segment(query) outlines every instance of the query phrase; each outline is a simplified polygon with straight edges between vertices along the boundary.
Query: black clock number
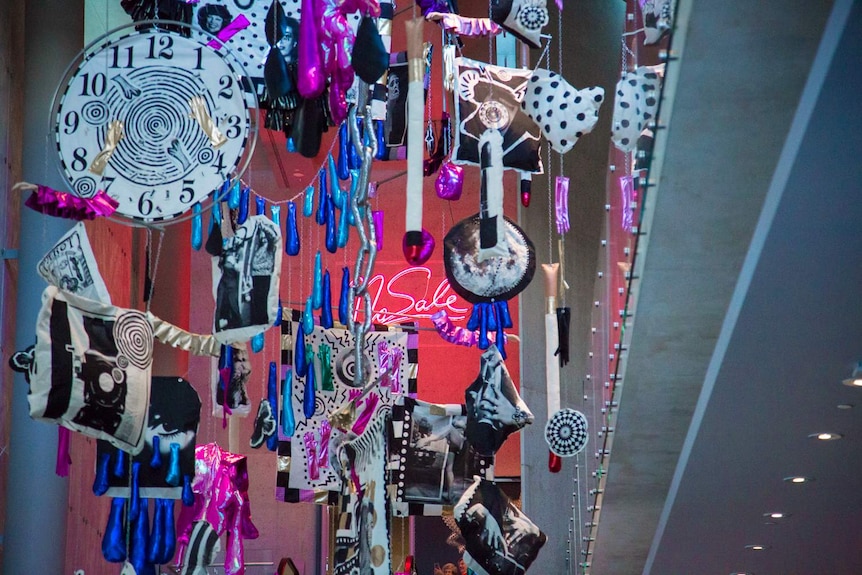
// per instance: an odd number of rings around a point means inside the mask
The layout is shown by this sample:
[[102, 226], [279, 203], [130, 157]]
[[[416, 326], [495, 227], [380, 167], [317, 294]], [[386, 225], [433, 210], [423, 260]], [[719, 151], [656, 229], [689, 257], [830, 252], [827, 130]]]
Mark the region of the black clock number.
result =
[[193, 187], [194, 183], [194, 180], [184, 179], [183, 182], [182, 190], [178, 198], [181, 203], [188, 204], [194, 199], [195, 192]]
[[225, 169], [224, 156], [224, 152], [219, 151], [215, 161], [213, 167], [217, 173], [222, 174]]
[[[162, 34], [161, 35], [149, 37], [149, 50], [147, 58], [152, 59], [160, 58], [169, 60], [173, 58], [173, 51], [172, 49], [174, 40], [171, 36]], [[157, 52], [156, 39], [158, 36], [158, 50]]]
[[78, 128], [80, 119], [79, 115], [77, 111], [72, 110], [65, 114], [63, 122], [65, 126], [63, 130], [65, 134], [72, 134], [76, 132]]
[[86, 155], [86, 149], [83, 147], [77, 147], [73, 152], [73, 158], [71, 162], [71, 166], [72, 170], [79, 172], [83, 171], [87, 168]]
[[231, 99], [233, 96], [232, 85], [233, 87], [233, 79], [231, 75], [225, 74], [220, 77], [219, 82], [220, 89], [218, 93], [219, 97], [227, 99]]
[[203, 52], [201, 47], [199, 47], [195, 49], [196, 55], [196, 65], [194, 69], [197, 70], [201, 70], [203, 69], [202, 62]]
[[[120, 50], [119, 46], [111, 46], [112, 63], [109, 67], [114, 69], [120, 68]], [[129, 46], [125, 48], [125, 64], [124, 68], [133, 68], [133, 58], [134, 46]]]
[[147, 216], [151, 214], [154, 206], [152, 199], [155, 193], [155, 190], [148, 190], [150, 191], [143, 192], [139, 198], [138, 205], [138, 212], [143, 216]]
[[107, 83], [105, 74], [100, 72], [93, 74], [92, 80], [89, 73], [85, 73], [81, 75], [82, 87], [80, 96], [92, 96], [101, 97], [105, 92]]
[[230, 139], [233, 139], [239, 136], [241, 132], [241, 119], [239, 115], [230, 115], [227, 119], [228, 127], [225, 132], [225, 136]]
[[116, 177], [110, 176], [103, 176], [102, 181], [104, 184], [104, 191], [107, 192], [110, 188], [113, 182], [115, 181]]

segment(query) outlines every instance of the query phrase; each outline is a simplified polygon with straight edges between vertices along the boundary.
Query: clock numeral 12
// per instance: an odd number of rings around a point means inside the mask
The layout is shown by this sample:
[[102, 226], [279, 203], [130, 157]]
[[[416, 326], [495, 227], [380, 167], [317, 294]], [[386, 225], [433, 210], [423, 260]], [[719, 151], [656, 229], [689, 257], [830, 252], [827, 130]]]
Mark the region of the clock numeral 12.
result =
[[169, 60], [173, 58], [173, 38], [168, 35], [158, 35], [158, 52], [156, 52], [156, 36], [149, 36], [149, 50], [147, 59], [153, 59], [160, 58]]

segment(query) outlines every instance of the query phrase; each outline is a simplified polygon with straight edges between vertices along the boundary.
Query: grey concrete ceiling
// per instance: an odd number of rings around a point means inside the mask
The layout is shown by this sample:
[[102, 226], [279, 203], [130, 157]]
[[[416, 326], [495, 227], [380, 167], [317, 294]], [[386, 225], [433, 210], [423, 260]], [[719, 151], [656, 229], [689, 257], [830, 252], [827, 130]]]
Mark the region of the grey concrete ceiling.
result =
[[[680, 0], [668, 89], [654, 163], [657, 186], [651, 192], [638, 269], [637, 300], [598, 535], [589, 572], [594, 575], [862, 574], [862, 417], [862, 390], [840, 385], [862, 357], [862, 238], [858, 231], [862, 216], [860, 153], [862, 145], [862, 6], [857, 1], [715, 2]], [[841, 441], [818, 442], [807, 435], [829, 430], [845, 435]], [[798, 487], [782, 480], [789, 475], [810, 475], [816, 480]], [[792, 516], [769, 525], [764, 512], [788, 512]], [[752, 543], [767, 546], [762, 552], [745, 549]], [[856, 404], [855, 409], [838, 409], [837, 404]]]

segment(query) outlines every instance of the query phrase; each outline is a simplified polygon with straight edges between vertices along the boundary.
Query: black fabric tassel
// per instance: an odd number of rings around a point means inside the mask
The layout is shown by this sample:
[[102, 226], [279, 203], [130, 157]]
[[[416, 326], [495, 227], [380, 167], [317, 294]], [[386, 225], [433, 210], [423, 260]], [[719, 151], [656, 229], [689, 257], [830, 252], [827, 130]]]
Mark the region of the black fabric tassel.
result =
[[559, 356], [560, 366], [562, 367], [568, 364], [569, 360], [569, 334], [571, 315], [570, 307], [556, 308], [558, 327], [558, 347], [554, 354]]

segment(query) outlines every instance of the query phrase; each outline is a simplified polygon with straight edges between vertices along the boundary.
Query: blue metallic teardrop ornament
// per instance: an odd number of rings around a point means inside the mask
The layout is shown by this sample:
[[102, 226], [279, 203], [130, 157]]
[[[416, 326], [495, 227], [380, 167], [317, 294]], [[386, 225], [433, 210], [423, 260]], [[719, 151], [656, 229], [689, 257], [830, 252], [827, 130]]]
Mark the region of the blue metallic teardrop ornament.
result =
[[256, 211], [256, 215], [261, 215], [265, 214], [265, 210], [266, 202], [265, 198], [259, 196], [255, 196]]
[[346, 121], [339, 126], [338, 138], [339, 142], [337, 165], [337, 170], [338, 178], [343, 181], [349, 177], [349, 168], [348, 163], [349, 151], [348, 149], [350, 145]]
[[375, 159], [380, 160], [386, 159], [388, 151], [385, 140], [385, 125], [383, 120], [374, 120], [375, 132], [377, 143], [377, 151], [375, 155]]
[[314, 415], [316, 406], [315, 387], [315, 375], [314, 357], [313, 353], [309, 354], [307, 349], [307, 353], [309, 357], [309, 368], [305, 378], [305, 382], [303, 402], [303, 412], [306, 418], [310, 418]]
[[100, 496], [106, 493], [109, 487], [109, 477], [110, 453], [104, 452], [100, 454], [92, 490], [95, 496]]
[[281, 423], [282, 433], [288, 437], [293, 437], [295, 430], [295, 421], [292, 404], [292, 392], [293, 374], [292, 370], [288, 368], [282, 383], [281, 408]]
[[127, 501], [123, 498], [113, 498], [111, 504], [111, 508], [102, 541], [102, 553], [105, 560], [114, 563], [122, 563], [127, 558], [127, 553], [125, 531], [125, 521], [124, 514]]
[[336, 243], [337, 247], [344, 248], [347, 244], [349, 237], [349, 217], [352, 212], [352, 210], [348, 204], [339, 212], [338, 220], [338, 224], [336, 236]]
[[298, 255], [301, 247], [297, 224], [296, 206], [295, 202], [291, 201], [287, 203], [286, 239], [285, 246], [286, 253], [290, 256], [294, 256]]
[[[279, 411], [274, 407], [278, 405], [278, 366], [276, 362], [270, 362], [269, 367], [267, 387], [267, 398], [272, 408], [272, 415], [275, 420], [276, 426], [278, 425]], [[269, 451], [276, 451], [278, 443], [278, 435], [275, 431], [277, 427], [273, 429], [273, 433], [267, 437], [266, 444]]]
[[281, 225], [280, 222], [281, 216], [280, 218], [281, 206], [279, 205], [273, 205], [271, 208], [271, 219], [276, 226], [280, 229]]
[[303, 209], [303, 217], [311, 217], [313, 213], [314, 187], [310, 185], [306, 187], [304, 194]]
[[[354, 169], [350, 171], [351, 179], [351, 184], [349, 194], [347, 199], [348, 203], [348, 216], [350, 226], [356, 226], [355, 217], [352, 208], [352, 200], [356, 195], [360, 178], [360, 170]], [[360, 217], [364, 217], [364, 206], [360, 206]]]
[[248, 219], [250, 204], [250, 188], [247, 186], [242, 186], [240, 194], [240, 200], [238, 208], [237, 223], [240, 225], [244, 223]]
[[331, 198], [335, 206], [339, 209], [343, 209], [344, 193], [339, 184], [338, 179], [338, 175], [335, 160], [330, 152], [327, 159], [329, 190], [331, 194]]
[[199, 251], [203, 245], [202, 230], [202, 208], [200, 203], [196, 203], [193, 207], [192, 227], [191, 236], [191, 246], [195, 251]]
[[230, 209], [238, 209], [240, 205], [241, 194], [240, 181], [241, 180], [237, 179], [232, 184], [227, 196], [227, 204]]
[[[318, 249], [315, 258], [314, 270], [313, 275], [312, 304], [314, 310], [319, 310], [322, 302], [322, 274], [321, 253]], [[307, 333], [311, 333], [309, 329]]]
[[326, 270], [323, 276], [323, 291], [321, 311], [321, 325], [323, 328], [330, 329], [333, 327], [333, 322], [331, 298], [330, 271]]
[[303, 329], [306, 334], [311, 334], [314, 328], [313, 307], [312, 297], [309, 296], [306, 301], [305, 308], [302, 315], [302, 321]]
[[348, 324], [349, 314], [349, 299], [350, 283], [349, 268], [345, 266], [343, 270], [338, 310], [338, 314], [339, 322], [345, 326]]
[[305, 377], [308, 369], [308, 360], [305, 353], [305, 331], [301, 321], [300, 321], [296, 338], [294, 352], [294, 370], [299, 377]]
[[254, 335], [251, 339], [251, 346], [253, 353], [260, 353], [264, 348], [265, 344], [265, 340], [264, 333], [262, 332]]
[[333, 254], [337, 252], [337, 224], [335, 212], [335, 203], [331, 196], [327, 193], [326, 220], [325, 243], [326, 250], [330, 253]]
[[320, 225], [324, 225], [326, 222], [326, 210], [328, 197], [327, 190], [327, 181], [326, 170], [325, 168], [321, 168], [318, 175], [319, 182], [318, 189], [318, 206], [315, 217], [315, 221]]
[[195, 496], [193, 491], [191, 487], [191, 476], [187, 475], [184, 475], [183, 478], [182, 501], [184, 506], [189, 507], [194, 506], [195, 500]]
[[172, 441], [170, 444], [169, 469], [165, 479], [166, 483], [175, 487], [179, 485], [181, 477], [180, 462], [180, 444]]
[[[348, 169], [360, 169], [362, 165], [362, 159], [352, 140], [352, 134], [350, 137], [350, 142], [348, 146]], [[360, 133], [362, 132], [362, 122], [361, 118], [357, 118], [356, 120]]]
[[158, 435], [154, 435], [152, 439], [152, 447], [153, 453], [150, 462], [150, 467], [154, 469], [160, 468], [162, 463], [161, 458], [161, 452], [160, 447], [161, 437]]

